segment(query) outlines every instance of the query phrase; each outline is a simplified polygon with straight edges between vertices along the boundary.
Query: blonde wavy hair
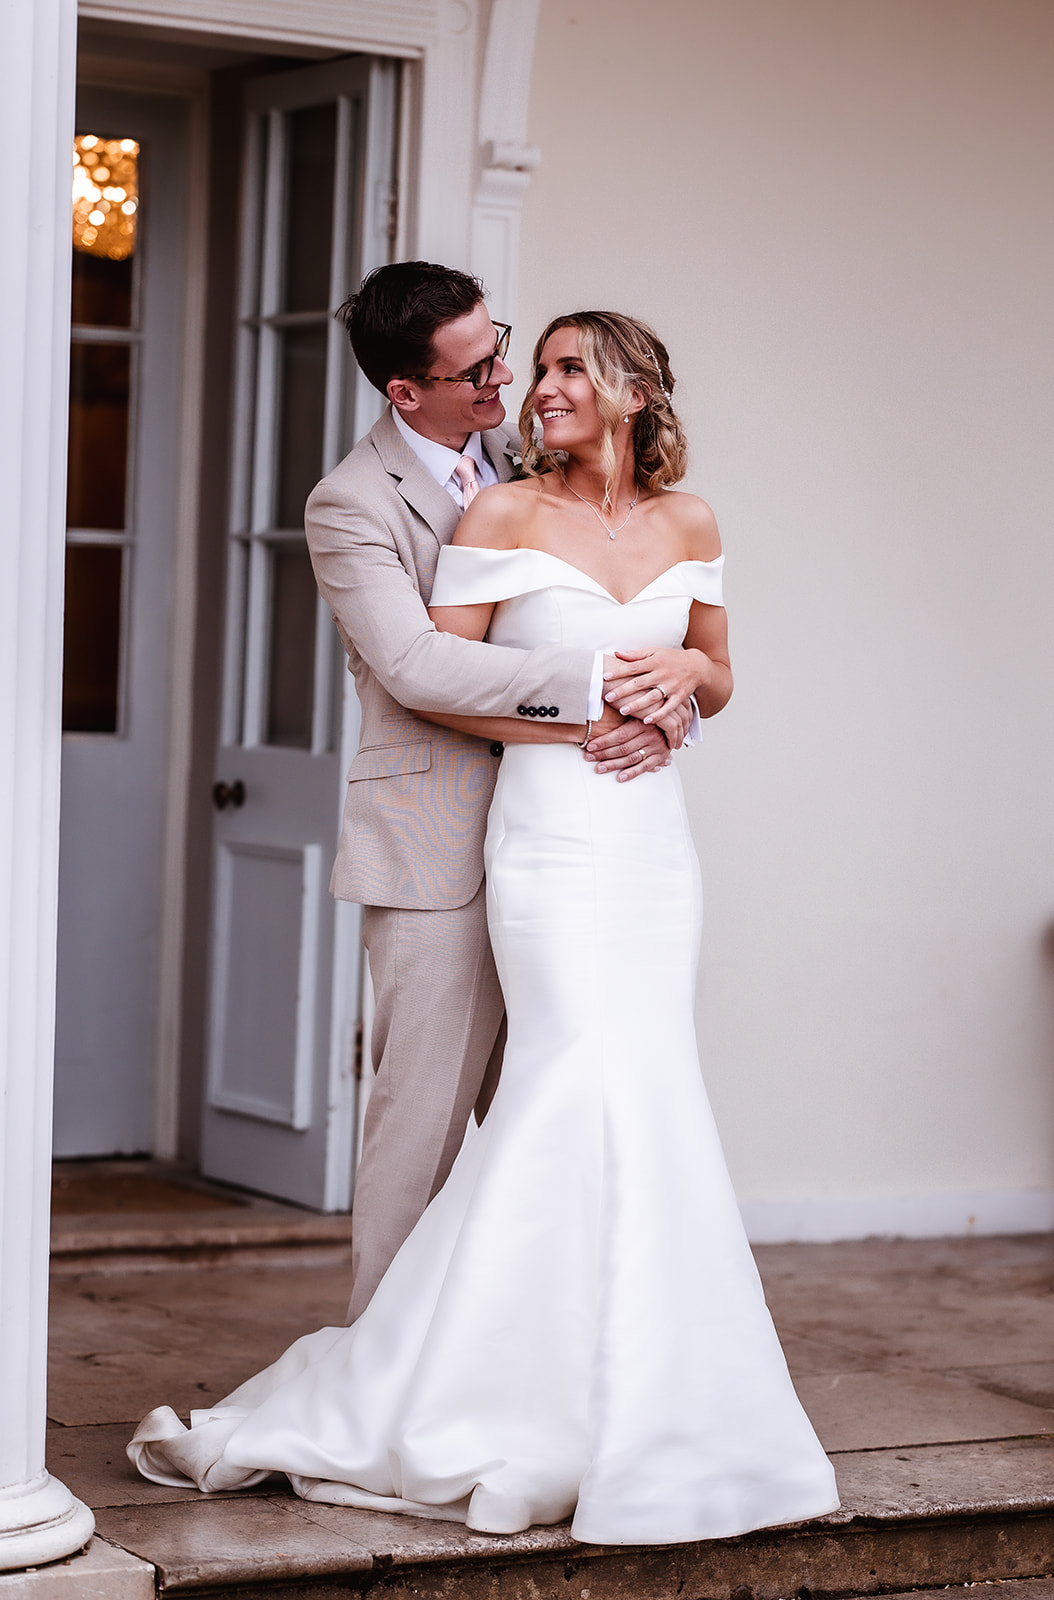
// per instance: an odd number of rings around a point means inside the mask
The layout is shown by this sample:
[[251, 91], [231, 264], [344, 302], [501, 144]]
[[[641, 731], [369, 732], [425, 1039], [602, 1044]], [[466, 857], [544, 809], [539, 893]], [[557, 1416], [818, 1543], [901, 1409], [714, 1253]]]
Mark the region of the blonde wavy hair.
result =
[[582, 365], [594, 389], [603, 426], [601, 461], [606, 480], [604, 507], [611, 510], [615, 488], [616, 462], [613, 439], [635, 394], [644, 398], [644, 406], [634, 417], [633, 440], [635, 479], [639, 488], [653, 492], [681, 481], [687, 469], [687, 440], [672, 405], [673, 378], [665, 345], [647, 324], [617, 312], [582, 311], [554, 318], [544, 329], [535, 346], [532, 361], [532, 381], [519, 415], [523, 469], [531, 476], [559, 468], [560, 462], [535, 440], [534, 396], [540, 377], [538, 370], [542, 347], [557, 330], [567, 327], [577, 329]]

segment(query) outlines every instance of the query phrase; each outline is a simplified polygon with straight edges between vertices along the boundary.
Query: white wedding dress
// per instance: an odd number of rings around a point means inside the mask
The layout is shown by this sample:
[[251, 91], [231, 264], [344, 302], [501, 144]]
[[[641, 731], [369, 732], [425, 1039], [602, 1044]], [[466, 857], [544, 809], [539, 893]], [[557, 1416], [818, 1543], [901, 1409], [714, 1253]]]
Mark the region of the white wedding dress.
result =
[[[312, 1332], [214, 1408], [193, 1413], [190, 1431], [164, 1406], [145, 1417], [127, 1450], [142, 1474], [158, 1483], [218, 1490], [256, 1483], [274, 1469], [288, 1474], [296, 1493], [313, 1500], [464, 1521], [475, 1530], [503, 1533], [573, 1517], [572, 1533], [583, 1542], [651, 1544], [721, 1537], [830, 1512], [839, 1504], [832, 1470], [793, 1391], [743, 1230], [699, 1071], [692, 1020], [702, 900], [678, 775], [672, 767], [625, 784], [597, 774], [573, 745], [507, 747], [489, 817], [487, 874], [492, 940], [508, 1009], [509, 1037], [499, 1089], [482, 1127], [472, 1128], [446, 1184], [409, 1237], [356, 1324]], [[432, 602], [498, 601], [489, 638], [512, 645], [562, 643], [602, 649], [681, 643], [692, 599], [721, 604], [720, 563], [680, 562], [622, 605], [592, 579], [548, 553], [445, 549]]]

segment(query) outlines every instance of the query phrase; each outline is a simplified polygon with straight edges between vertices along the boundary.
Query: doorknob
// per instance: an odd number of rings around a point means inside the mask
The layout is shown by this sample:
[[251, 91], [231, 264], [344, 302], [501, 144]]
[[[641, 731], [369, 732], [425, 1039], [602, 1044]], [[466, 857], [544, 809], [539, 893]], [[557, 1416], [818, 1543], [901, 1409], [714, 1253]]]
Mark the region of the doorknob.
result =
[[223, 811], [229, 806], [236, 809], [241, 807], [245, 803], [246, 793], [245, 786], [242, 780], [237, 779], [231, 785], [224, 781], [217, 781], [212, 787], [212, 800], [215, 808], [219, 811]]

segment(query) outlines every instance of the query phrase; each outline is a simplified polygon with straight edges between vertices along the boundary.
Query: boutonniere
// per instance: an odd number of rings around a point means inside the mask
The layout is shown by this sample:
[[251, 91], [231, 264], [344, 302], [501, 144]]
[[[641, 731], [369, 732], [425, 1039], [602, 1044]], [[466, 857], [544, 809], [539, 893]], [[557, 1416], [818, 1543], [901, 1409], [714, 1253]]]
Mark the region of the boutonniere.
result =
[[521, 451], [512, 445], [505, 449], [503, 453], [510, 466], [510, 481], [524, 480], [528, 475], [524, 468]]

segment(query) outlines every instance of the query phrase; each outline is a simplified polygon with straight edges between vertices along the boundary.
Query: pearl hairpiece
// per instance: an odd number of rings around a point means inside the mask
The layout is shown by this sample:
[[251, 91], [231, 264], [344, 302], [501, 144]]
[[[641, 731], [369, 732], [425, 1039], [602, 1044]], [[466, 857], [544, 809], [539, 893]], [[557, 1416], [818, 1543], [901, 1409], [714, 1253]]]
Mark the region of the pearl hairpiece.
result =
[[649, 351], [658, 376], [660, 387], [669, 404], [672, 406], [672, 397], [669, 390], [667, 390], [662, 377], [662, 369], [654, 348], [649, 346]]

